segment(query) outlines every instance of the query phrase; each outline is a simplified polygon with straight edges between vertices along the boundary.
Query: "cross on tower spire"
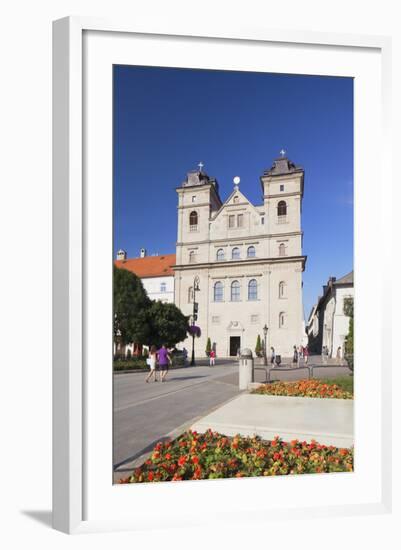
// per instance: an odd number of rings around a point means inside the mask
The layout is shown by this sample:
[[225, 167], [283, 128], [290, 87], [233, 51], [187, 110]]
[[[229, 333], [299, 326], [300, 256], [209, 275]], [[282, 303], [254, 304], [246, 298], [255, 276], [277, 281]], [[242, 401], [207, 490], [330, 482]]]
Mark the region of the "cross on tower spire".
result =
[[201, 171], [202, 173], [202, 169], [204, 166], [204, 164], [200, 161], [198, 165], [200, 173]]
[[281, 149], [280, 153], [281, 157], [285, 157], [286, 153], [287, 152], [283, 149]]

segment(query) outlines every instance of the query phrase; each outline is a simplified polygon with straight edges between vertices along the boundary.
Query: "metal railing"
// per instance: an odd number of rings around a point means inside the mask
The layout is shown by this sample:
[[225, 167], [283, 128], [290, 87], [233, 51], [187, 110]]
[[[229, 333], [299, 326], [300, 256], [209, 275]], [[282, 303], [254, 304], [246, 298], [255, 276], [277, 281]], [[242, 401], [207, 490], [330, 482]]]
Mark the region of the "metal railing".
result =
[[280, 366], [272, 367], [261, 365], [263, 366], [255, 366], [253, 370], [261, 370], [265, 372], [265, 382], [267, 383], [271, 382], [271, 372], [288, 372], [306, 370], [308, 371], [308, 379], [314, 378], [314, 370], [322, 368], [348, 368], [348, 364], [339, 364], [317, 365], [309, 364], [311, 365], [289, 366]]

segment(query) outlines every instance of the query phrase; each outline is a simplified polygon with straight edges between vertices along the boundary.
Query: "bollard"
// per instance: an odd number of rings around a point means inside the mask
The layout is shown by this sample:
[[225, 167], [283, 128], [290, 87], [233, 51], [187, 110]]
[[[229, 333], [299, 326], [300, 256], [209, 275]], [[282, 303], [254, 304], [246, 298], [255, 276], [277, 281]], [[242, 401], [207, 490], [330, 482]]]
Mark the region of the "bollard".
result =
[[252, 352], [249, 348], [245, 348], [240, 352], [239, 369], [239, 390], [247, 390], [250, 383], [254, 381], [254, 361]]

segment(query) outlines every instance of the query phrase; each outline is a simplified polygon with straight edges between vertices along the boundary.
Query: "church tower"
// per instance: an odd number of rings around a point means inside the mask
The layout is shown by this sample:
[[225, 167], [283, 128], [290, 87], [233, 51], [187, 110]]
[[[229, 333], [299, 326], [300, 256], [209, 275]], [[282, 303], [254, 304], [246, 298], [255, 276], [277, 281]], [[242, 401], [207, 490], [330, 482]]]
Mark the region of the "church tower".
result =
[[180, 187], [176, 189], [178, 196], [178, 225], [176, 255], [176, 263], [179, 265], [208, 261], [208, 247], [201, 244], [209, 239], [209, 224], [212, 214], [218, 210], [222, 204], [219, 194], [219, 188], [217, 180], [208, 176], [203, 170], [203, 164], [199, 163], [199, 169], [188, 172], [186, 178]]
[[286, 152], [282, 150], [279, 158], [275, 159], [271, 168], [265, 171], [261, 177], [261, 182], [266, 215], [266, 225], [267, 233], [271, 236], [270, 243], [269, 257], [296, 257], [302, 254], [301, 212], [304, 182], [304, 171], [302, 167], [296, 165], [286, 157]]

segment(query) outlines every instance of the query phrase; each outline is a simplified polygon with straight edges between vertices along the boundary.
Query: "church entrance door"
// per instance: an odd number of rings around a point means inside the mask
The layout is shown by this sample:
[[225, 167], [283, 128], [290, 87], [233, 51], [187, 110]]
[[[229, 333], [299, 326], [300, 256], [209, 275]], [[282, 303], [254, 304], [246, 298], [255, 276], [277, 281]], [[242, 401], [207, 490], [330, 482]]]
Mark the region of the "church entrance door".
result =
[[230, 356], [237, 356], [238, 350], [240, 347], [240, 336], [231, 336], [230, 339]]

